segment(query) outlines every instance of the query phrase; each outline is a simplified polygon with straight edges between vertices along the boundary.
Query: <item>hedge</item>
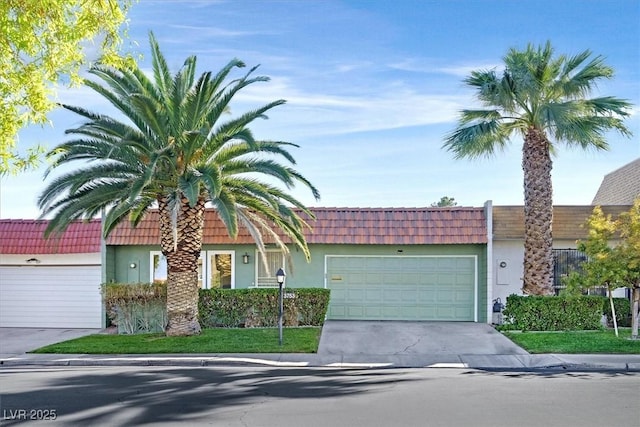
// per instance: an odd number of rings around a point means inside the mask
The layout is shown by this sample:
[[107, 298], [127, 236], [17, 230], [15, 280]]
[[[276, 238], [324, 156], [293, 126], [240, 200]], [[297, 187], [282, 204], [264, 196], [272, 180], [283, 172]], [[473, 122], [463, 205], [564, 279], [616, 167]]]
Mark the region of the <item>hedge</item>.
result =
[[[199, 318], [202, 328], [223, 327], [268, 327], [277, 325], [279, 308], [278, 301], [278, 289], [270, 288], [266, 289], [200, 289], [199, 306]], [[330, 291], [322, 288], [289, 288], [285, 290], [283, 322], [285, 326], [319, 326], [323, 324], [328, 307]]]
[[[631, 327], [631, 308], [629, 299], [625, 298], [613, 298], [614, 306], [616, 314], [617, 325], [621, 327]], [[603, 312], [607, 317], [609, 325], [613, 327], [613, 318], [611, 310], [611, 306], [608, 297], [602, 297], [603, 301]]]
[[601, 321], [603, 310], [603, 299], [599, 296], [526, 296], [510, 295], [507, 299], [506, 307], [503, 312], [505, 324], [505, 329], [516, 329], [524, 331], [534, 330], [540, 331], [587, 330], [602, 329]]
[[119, 334], [129, 334], [155, 332], [161, 332], [165, 330], [167, 324], [166, 303], [166, 285], [162, 284], [139, 283], [135, 284], [110, 283], [103, 284], [101, 290], [108, 318], [111, 322], [117, 326]]
[[[200, 289], [199, 294], [199, 320], [202, 328], [223, 327], [265, 327], [278, 326], [278, 289]], [[120, 283], [102, 284], [102, 295], [109, 321], [117, 326], [119, 334], [131, 334], [164, 331], [167, 324], [166, 305], [166, 284], [150, 283], [124, 284]], [[319, 326], [323, 324], [328, 307], [330, 290], [318, 288], [304, 288], [292, 289], [288, 288], [285, 292], [286, 297], [294, 297], [284, 299], [284, 326]]]

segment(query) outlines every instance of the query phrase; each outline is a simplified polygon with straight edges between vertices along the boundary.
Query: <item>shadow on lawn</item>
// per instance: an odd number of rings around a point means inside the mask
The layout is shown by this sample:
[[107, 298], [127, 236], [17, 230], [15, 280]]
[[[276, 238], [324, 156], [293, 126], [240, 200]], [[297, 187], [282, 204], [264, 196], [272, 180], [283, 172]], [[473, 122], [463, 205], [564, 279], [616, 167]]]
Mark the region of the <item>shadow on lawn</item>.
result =
[[[8, 392], [7, 386], [2, 394], [2, 411], [6, 414], [21, 408], [40, 409], [44, 408], [57, 409], [58, 420], [79, 425], [140, 425], [150, 423], [172, 423], [187, 422], [194, 417], [220, 409], [260, 402], [270, 397], [290, 399], [340, 397], [354, 394], [371, 392], [379, 387], [413, 380], [407, 377], [400, 379], [390, 371], [334, 370], [280, 369], [169, 368], [163, 369], [142, 368], [126, 371], [69, 369], [60, 370], [52, 369], [38, 371], [52, 377], [41, 388], [24, 391]], [[5, 417], [2, 425], [12, 425], [25, 420], [12, 420]], [[6, 372], [0, 371], [0, 380], [7, 384]]]

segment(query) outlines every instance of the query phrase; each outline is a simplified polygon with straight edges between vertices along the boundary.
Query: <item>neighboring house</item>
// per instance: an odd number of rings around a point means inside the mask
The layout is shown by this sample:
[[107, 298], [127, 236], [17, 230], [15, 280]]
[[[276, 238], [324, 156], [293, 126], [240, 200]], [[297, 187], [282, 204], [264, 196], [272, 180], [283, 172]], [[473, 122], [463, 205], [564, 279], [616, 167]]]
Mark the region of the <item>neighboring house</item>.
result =
[[[286, 287], [319, 287], [332, 289], [328, 319], [431, 320], [487, 322], [490, 303], [487, 285], [487, 221], [484, 208], [470, 207], [442, 208], [311, 208], [317, 219], [310, 222], [312, 229], [306, 233], [312, 260], [307, 264], [302, 253], [292, 249], [292, 269], [287, 270]], [[248, 233], [241, 229], [235, 241], [228, 237], [226, 230], [214, 211], [207, 209], [200, 267], [200, 285], [204, 288], [255, 288], [276, 286], [275, 271], [286, 264], [282, 255], [273, 244], [267, 253], [267, 268]], [[105, 276], [109, 282], [141, 282], [165, 280], [166, 264], [159, 247], [158, 213], [153, 211], [135, 228], [123, 223], [117, 227], [106, 241]]]
[[63, 235], [47, 240], [42, 236], [48, 221], [30, 220], [0, 220], [0, 327], [101, 328], [104, 323], [100, 291], [101, 275], [101, 221], [79, 222], [73, 223]]
[[[492, 206], [492, 236], [490, 247], [493, 263], [492, 267], [493, 271], [492, 297], [501, 299], [502, 303], [506, 302], [506, 297], [512, 294], [522, 294], [523, 261], [524, 257], [524, 206]], [[575, 249], [577, 245], [577, 240], [588, 238], [588, 230], [584, 225], [588, 218], [593, 212], [593, 206], [553, 206], [553, 245], [556, 256], [556, 271], [555, 285], [561, 285], [561, 277], [564, 273], [559, 265], [563, 254], [571, 254], [567, 249]], [[629, 210], [629, 206], [602, 206], [603, 212], [611, 215], [615, 218], [621, 213]], [[616, 296], [625, 296], [624, 289], [616, 291]]]
[[640, 196], [640, 158], [635, 160], [608, 174], [604, 178], [592, 202], [593, 205], [632, 205], [635, 199]]

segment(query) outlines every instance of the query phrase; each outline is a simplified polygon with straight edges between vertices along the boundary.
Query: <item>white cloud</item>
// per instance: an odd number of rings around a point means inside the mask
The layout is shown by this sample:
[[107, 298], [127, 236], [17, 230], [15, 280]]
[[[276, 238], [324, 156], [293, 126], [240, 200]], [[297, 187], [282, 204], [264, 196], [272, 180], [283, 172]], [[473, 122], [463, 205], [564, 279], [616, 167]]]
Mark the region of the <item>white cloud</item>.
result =
[[376, 92], [357, 96], [334, 94], [327, 94], [295, 87], [288, 79], [278, 78], [265, 85], [255, 85], [238, 94], [236, 99], [242, 108], [253, 108], [278, 99], [287, 99], [287, 104], [281, 110], [286, 109], [286, 114], [278, 113], [274, 110], [269, 116], [278, 117], [272, 126], [279, 127], [284, 120], [287, 124], [286, 132], [297, 137], [306, 136], [334, 135], [446, 123], [454, 121], [461, 107], [469, 102], [468, 97], [452, 95], [433, 95], [406, 88], [390, 87], [378, 87]]
[[477, 64], [469, 65], [464, 65], [449, 67], [442, 67], [438, 69], [438, 71], [447, 74], [462, 77], [466, 77], [470, 75], [472, 71], [483, 70], [496, 70], [498, 73], [503, 68], [502, 64], [496, 63], [481, 63]]
[[452, 75], [458, 77], [467, 77], [472, 71], [476, 70], [499, 69], [502, 64], [487, 62], [468, 64], [463, 64], [451, 66], [445, 66], [439, 65], [433, 60], [421, 58], [408, 58], [401, 61], [389, 64], [390, 68], [397, 70], [420, 73]]
[[[186, 30], [197, 34], [199, 38], [220, 37], [226, 37], [228, 38], [267, 35], [271, 35], [278, 34], [278, 32], [270, 31], [256, 31], [230, 30], [208, 26], [183, 25], [179, 24], [173, 24], [168, 27], [180, 30]], [[179, 39], [180, 42], [185, 42], [184, 33]]]

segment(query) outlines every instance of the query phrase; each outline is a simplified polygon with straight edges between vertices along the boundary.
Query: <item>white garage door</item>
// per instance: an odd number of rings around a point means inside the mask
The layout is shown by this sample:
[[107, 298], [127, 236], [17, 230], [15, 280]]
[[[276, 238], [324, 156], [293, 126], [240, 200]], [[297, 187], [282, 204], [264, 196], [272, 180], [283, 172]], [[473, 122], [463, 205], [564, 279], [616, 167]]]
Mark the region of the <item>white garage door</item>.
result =
[[476, 304], [477, 269], [475, 256], [327, 256], [327, 284], [331, 292], [328, 319], [394, 320], [477, 321]]
[[102, 308], [100, 290], [101, 272], [100, 266], [1, 266], [0, 271], [0, 327], [40, 327], [63, 328], [102, 328]]

